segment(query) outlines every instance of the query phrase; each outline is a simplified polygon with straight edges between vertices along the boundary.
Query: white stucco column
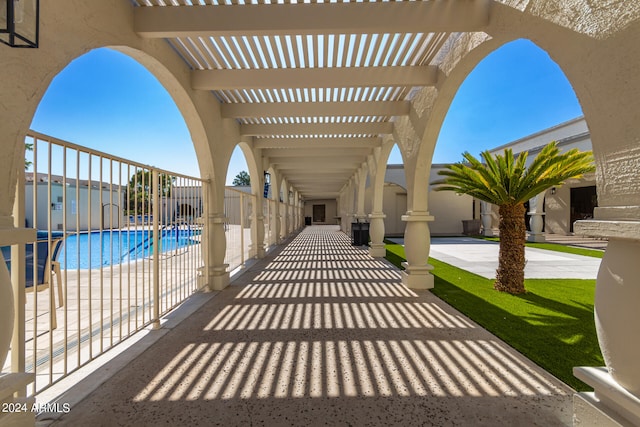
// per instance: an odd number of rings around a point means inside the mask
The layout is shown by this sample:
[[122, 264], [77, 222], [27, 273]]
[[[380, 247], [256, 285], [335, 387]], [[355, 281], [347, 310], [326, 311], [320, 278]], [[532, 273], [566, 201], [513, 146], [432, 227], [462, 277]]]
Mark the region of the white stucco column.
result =
[[279, 202], [280, 208], [280, 221], [281, 225], [280, 230], [280, 242], [283, 242], [286, 238], [288, 234], [287, 229], [288, 231], [288, 224], [287, 226], [288, 217], [288, 213], [287, 206], [285, 203]]
[[530, 217], [529, 221], [530, 231], [527, 240], [531, 242], [545, 242], [545, 237], [543, 233], [544, 219], [543, 205], [544, 201], [544, 193], [542, 193], [529, 200], [529, 213]]
[[251, 243], [255, 246], [255, 256], [258, 258], [263, 258], [265, 255], [265, 226], [264, 222], [265, 218], [262, 213], [262, 206], [260, 206], [260, 211], [256, 210], [254, 219], [252, 222], [252, 236], [255, 236], [255, 241]]
[[371, 241], [370, 245], [369, 254], [373, 257], [386, 257], [386, 251], [384, 243], [385, 227], [384, 222], [385, 214], [381, 212], [375, 212], [368, 215], [370, 222], [370, 237]]
[[224, 263], [226, 252], [226, 238], [224, 225], [227, 219], [223, 214], [213, 213], [208, 215], [207, 237], [208, 245], [207, 281], [209, 290], [221, 290], [228, 286], [229, 282], [229, 273], [227, 272], [228, 264]]
[[355, 222], [364, 222], [367, 218], [365, 211], [365, 196], [366, 186], [367, 170], [366, 163], [364, 163], [356, 175], [356, 201]]
[[402, 274], [402, 282], [408, 287], [414, 289], [429, 289], [434, 287], [434, 277], [429, 273], [433, 268], [428, 262], [430, 247], [430, 233], [428, 222], [435, 219], [427, 212], [414, 212], [410, 211], [401, 217], [406, 223], [404, 238], [405, 253], [407, 262], [403, 263], [404, 270]]
[[344, 206], [346, 205], [346, 196], [344, 191], [341, 192], [337, 200], [337, 211], [339, 219], [340, 230], [346, 234], [348, 234], [346, 226], [345, 215], [346, 215]]
[[355, 220], [354, 203], [354, 188], [353, 177], [349, 182], [346, 192], [346, 200], [344, 213], [345, 229], [346, 234], [351, 235], [351, 223]]
[[279, 244], [281, 241], [281, 229], [282, 221], [281, 216], [280, 205], [279, 201], [275, 200], [273, 204], [274, 210], [272, 214], [272, 224], [274, 236], [273, 239], [275, 244]]
[[293, 206], [290, 203], [287, 208], [289, 213], [288, 218], [288, 235], [292, 234], [294, 230], [295, 219]]
[[[606, 367], [574, 367], [574, 375], [595, 389], [593, 393], [582, 392], [574, 396], [574, 418], [582, 422], [592, 416], [596, 407], [601, 413], [595, 418], [600, 424], [621, 415], [634, 425], [640, 425], [640, 357], [640, 342], [638, 338], [636, 325], [640, 323], [640, 311], [637, 306], [640, 299], [640, 264], [637, 259], [640, 252], [640, 221], [633, 220], [632, 215], [624, 219], [624, 209], [618, 209], [618, 219], [602, 220], [609, 214], [613, 214], [615, 209], [600, 211], [600, 220], [577, 221], [573, 226], [576, 234], [608, 238], [608, 244], [598, 272], [594, 305], [594, 313], [596, 329]], [[636, 215], [640, 216], [640, 207], [635, 207]], [[608, 425], [627, 425], [612, 423]], [[632, 209], [625, 213], [631, 214]]]
[[493, 237], [492, 223], [493, 221], [492, 210], [492, 206], [489, 202], [481, 201], [481, 216], [483, 231], [483, 236]]

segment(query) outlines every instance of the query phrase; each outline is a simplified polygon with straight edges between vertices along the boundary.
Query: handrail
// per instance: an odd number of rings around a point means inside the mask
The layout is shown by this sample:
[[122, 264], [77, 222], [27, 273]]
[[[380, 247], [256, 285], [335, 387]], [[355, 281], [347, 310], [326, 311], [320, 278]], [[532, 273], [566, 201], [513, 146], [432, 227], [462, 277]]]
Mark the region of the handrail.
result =
[[[190, 233], [199, 217], [205, 218], [208, 179], [198, 178], [156, 168], [32, 131], [26, 135], [26, 142], [33, 140], [32, 163], [28, 173], [33, 173], [33, 181], [18, 183], [16, 200], [27, 200], [28, 215], [17, 215], [21, 227], [28, 219], [30, 227], [59, 231], [69, 236], [62, 251], [63, 263], [53, 274], [57, 284], [61, 281], [66, 303], [61, 307], [51, 305], [54, 288], [49, 279], [49, 292], [25, 294], [24, 289], [19, 289], [19, 298], [26, 298], [26, 304], [18, 304], [16, 330], [11, 356], [11, 371], [35, 373], [37, 380], [26, 394], [37, 394], [93, 360], [100, 354], [149, 325], [158, 325], [159, 318], [182, 302], [203, 285], [202, 275], [208, 261], [205, 254], [207, 220], [201, 223], [202, 238], [190, 242], [190, 250], [180, 252], [180, 257], [158, 256], [160, 244], [153, 243], [166, 239], [176, 215], [189, 215], [184, 220]], [[150, 223], [137, 221], [137, 214], [144, 216], [152, 212], [156, 232], [138, 240], [116, 240], [116, 233], [143, 229], [148, 232]], [[171, 195], [148, 189], [155, 188], [148, 177], [153, 174], [156, 187], [159, 173], [172, 177]], [[122, 262], [126, 258], [141, 252], [145, 254], [153, 244], [154, 256], [145, 257], [145, 262]], [[128, 214], [129, 207], [135, 217], [128, 228], [121, 222]], [[180, 239], [185, 227], [176, 225], [176, 238]], [[172, 240], [164, 249], [173, 252], [174, 245]], [[150, 191], [156, 197], [149, 204]], [[101, 239], [112, 232], [113, 239]], [[47, 180], [45, 185], [40, 185], [40, 178]], [[105, 202], [114, 206], [105, 210]]]
[[50, 142], [63, 147], [73, 149], [79, 152], [96, 156], [100, 156], [131, 165], [139, 168], [158, 171], [159, 173], [168, 174], [175, 177], [179, 177], [199, 181], [205, 183], [210, 183], [210, 178], [195, 177], [186, 175], [179, 173], [166, 170], [120, 157], [107, 153], [89, 148], [67, 141], [63, 140], [31, 130], [30, 129], [26, 136]]

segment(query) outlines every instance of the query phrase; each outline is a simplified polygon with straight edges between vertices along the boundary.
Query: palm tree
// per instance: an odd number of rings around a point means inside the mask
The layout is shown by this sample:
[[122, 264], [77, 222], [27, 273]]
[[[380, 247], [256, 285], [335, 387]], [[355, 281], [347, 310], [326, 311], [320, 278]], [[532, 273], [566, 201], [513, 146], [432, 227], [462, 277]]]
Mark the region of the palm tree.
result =
[[528, 153], [524, 151], [514, 158], [512, 149], [505, 149], [504, 154], [493, 157], [488, 151], [481, 152], [483, 163], [467, 152], [462, 155], [467, 163], [455, 163], [437, 173], [446, 178], [433, 182], [436, 191], [454, 191], [460, 194], [468, 194], [478, 199], [499, 206], [500, 224], [500, 241], [499, 264], [494, 285], [495, 290], [516, 294], [525, 293], [524, 272], [525, 262], [524, 251], [526, 234], [525, 213], [524, 203], [552, 186], [556, 186], [571, 178], [579, 178], [584, 174], [595, 170], [592, 153], [573, 149], [561, 154], [555, 141], [546, 145], [527, 169], [526, 165]]

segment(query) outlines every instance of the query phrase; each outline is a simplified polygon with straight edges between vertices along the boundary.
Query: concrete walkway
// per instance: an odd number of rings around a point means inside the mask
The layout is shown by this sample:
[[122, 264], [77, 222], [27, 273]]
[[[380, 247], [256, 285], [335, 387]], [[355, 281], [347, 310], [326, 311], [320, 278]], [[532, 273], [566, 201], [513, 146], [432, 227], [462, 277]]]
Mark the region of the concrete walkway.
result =
[[[498, 265], [499, 243], [468, 237], [434, 237], [431, 241], [430, 256], [438, 260], [484, 277], [490, 279], [495, 278]], [[596, 279], [601, 260], [598, 258], [527, 247], [525, 251], [526, 264], [525, 269], [525, 278], [554, 279]], [[404, 239], [393, 238], [392, 241], [402, 244]]]
[[[228, 288], [212, 297], [196, 294], [204, 303], [181, 322], [168, 322], [155, 333], [162, 337], [142, 352], [138, 347], [120, 371], [115, 368], [126, 352], [59, 400], [73, 401], [73, 393], [87, 396], [56, 421], [55, 426], [318, 426], [414, 426], [418, 425], [529, 426], [571, 425], [572, 412], [570, 389], [427, 291], [414, 292], [401, 285], [399, 272], [383, 260], [370, 259], [365, 249], [351, 247], [349, 237], [330, 226], [312, 226], [248, 270]], [[117, 371], [110, 379], [105, 379], [105, 371]], [[51, 424], [42, 417], [39, 425]]]

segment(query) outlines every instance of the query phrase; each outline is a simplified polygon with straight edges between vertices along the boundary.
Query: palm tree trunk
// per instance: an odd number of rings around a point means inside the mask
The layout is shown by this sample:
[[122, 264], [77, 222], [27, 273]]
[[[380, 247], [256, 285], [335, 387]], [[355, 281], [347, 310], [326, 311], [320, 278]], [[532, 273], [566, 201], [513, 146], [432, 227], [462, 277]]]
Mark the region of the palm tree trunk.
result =
[[500, 221], [499, 229], [500, 231], [500, 243], [499, 264], [494, 288], [499, 291], [507, 292], [513, 294], [520, 294], [525, 292], [524, 281], [526, 224], [525, 226], [525, 211], [524, 204], [518, 204], [516, 205], [503, 205], [499, 207]]

